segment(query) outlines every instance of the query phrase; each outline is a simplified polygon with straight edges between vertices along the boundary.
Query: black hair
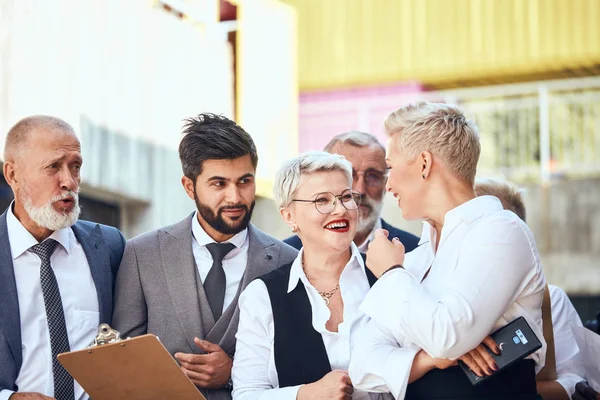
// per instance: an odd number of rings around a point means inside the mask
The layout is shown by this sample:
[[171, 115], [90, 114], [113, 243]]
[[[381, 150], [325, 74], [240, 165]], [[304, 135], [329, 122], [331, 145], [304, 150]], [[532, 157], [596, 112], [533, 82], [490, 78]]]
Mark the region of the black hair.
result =
[[202, 172], [202, 165], [205, 160], [215, 160], [226, 159], [230, 160], [249, 155], [255, 169], [258, 162], [258, 157], [256, 147], [250, 135], [241, 127], [231, 120], [223, 116], [210, 113], [202, 113], [197, 116], [186, 119], [183, 129], [183, 135], [179, 147], [179, 154], [184, 175], [194, 181]]

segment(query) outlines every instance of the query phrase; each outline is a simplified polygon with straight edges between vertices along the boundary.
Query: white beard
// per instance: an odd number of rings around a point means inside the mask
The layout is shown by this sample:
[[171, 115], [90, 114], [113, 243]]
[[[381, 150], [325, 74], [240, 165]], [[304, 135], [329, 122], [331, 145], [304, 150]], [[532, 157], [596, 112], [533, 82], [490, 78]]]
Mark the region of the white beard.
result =
[[359, 210], [359, 215], [357, 227], [357, 233], [364, 234], [369, 234], [373, 229], [375, 225], [380, 217], [383, 207], [383, 200], [378, 202], [375, 201], [370, 198], [365, 196], [361, 201], [361, 205], [366, 205], [370, 207], [370, 211], [369, 215], [362, 217]]
[[[74, 191], [69, 191], [61, 195], [55, 196], [45, 204], [39, 207], [34, 206], [29, 195], [30, 194], [23, 190], [23, 206], [30, 218], [38, 225], [49, 230], [54, 231], [69, 227], [75, 224], [80, 214], [81, 210], [78, 199], [78, 193]], [[55, 210], [53, 206], [53, 203], [71, 196], [74, 200], [74, 207], [72, 211], [66, 214], [60, 213]]]

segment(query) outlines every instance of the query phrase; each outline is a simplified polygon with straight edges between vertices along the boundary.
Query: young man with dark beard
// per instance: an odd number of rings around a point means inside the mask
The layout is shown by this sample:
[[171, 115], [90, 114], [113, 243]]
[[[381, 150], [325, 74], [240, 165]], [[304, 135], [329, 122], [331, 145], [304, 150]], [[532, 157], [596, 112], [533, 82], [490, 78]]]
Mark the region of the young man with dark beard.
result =
[[232, 121], [224, 117], [206, 113], [187, 120], [179, 148], [183, 171], [182, 184], [188, 196], [195, 201], [198, 210], [178, 223], [142, 235], [128, 242], [117, 279], [115, 293], [114, 327], [126, 337], [150, 333], [155, 334], [180, 364], [183, 371], [197, 386], [208, 400], [231, 400], [231, 370], [239, 318], [238, 299], [242, 290], [255, 278], [292, 261], [298, 253], [295, 249], [258, 230], [250, 222], [255, 202], [255, 174], [258, 158], [255, 145], [250, 135]]

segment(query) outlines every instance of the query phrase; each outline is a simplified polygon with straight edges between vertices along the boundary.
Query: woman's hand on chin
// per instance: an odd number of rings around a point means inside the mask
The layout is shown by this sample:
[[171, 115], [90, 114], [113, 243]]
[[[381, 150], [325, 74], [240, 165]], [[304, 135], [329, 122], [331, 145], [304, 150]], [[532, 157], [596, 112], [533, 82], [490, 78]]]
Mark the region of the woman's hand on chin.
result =
[[402, 243], [395, 237], [391, 242], [388, 238], [389, 232], [383, 229], [378, 229], [375, 233], [374, 240], [369, 243], [368, 247], [366, 265], [378, 279], [379, 278], [392, 267], [403, 264], [405, 255], [405, 249]]

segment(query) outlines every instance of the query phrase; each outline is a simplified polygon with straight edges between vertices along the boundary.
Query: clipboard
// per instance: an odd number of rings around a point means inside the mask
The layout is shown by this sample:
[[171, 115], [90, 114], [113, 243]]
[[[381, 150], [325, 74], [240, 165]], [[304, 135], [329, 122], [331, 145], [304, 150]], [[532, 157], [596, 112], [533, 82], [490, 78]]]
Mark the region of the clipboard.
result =
[[113, 400], [117, 399], [140, 400], [162, 400], [167, 399], [190, 400], [206, 400], [197, 388], [181, 370], [176, 362], [155, 335], [147, 334], [138, 337], [96, 345], [96, 340], [93, 346], [86, 349], [67, 353], [59, 354], [57, 359], [90, 396], [94, 400]]

